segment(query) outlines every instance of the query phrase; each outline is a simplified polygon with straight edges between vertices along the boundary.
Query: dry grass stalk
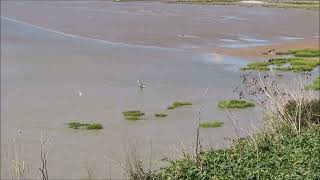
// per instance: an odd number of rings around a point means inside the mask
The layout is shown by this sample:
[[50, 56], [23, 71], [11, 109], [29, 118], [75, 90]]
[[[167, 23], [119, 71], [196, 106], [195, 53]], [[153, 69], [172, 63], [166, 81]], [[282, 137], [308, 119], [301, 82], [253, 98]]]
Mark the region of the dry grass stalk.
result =
[[28, 179], [29, 170], [28, 166], [23, 158], [23, 152], [24, 152], [21, 145], [18, 145], [15, 138], [13, 140], [13, 157], [9, 168], [10, 176], [12, 180], [21, 180]]
[[41, 172], [42, 178], [44, 180], [48, 180], [49, 178], [48, 172], [48, 168], [47, 164], [48, 158], [49, 153], [53, 147], [53, 139], [48, 136], [41, 136], [40, 141], [41, 146], [40, 149], [40, 155], [41, 159], [42, 167], [39, 168], [40, 172]]
[[[267, 74], [262, 75], [258, 70], [258, 73], [247, 73], [242, 76], [243, 80], [243, 90], [236, 89], [235, 91], [239, 93], [239, 98], [250, 98], [262, 107], [268, 117], [265, 122], [268, 130], [274, 131], [278, 131], [279, 127], [283, 126], [287, 127], [296, 133], [300, 133], [302, 121], [309, 117], [302, 117], [302, 111], [304, 107], [304, 103], [309, 100], [314, 99], [314, 94], [310, 90], [306, 90], [302, 79], [311, 75], [310, 73], [304, 73], [299, 76], [292, 85], [285, 84], [280, 82], [274, 73], [274, 71], [271, 71]], [[296, 111], [294, 115], [290, 114], [287, 109], [288, 102], [294, 102]]]
[[201, 115], [203, 106], [203, 102], [206, 94], [208, 90], [208, 88], [206, 88], [206, 89], [202, 95], [201, 97], [199, 110], [198, 113], [198, 120], [196, 134], [196, 147], [195, 151], [197, 163], [198, 168], [199, 166], [199, 151], [202, 149], [198, 149], [201, 147], [200, 136], [200, 131]]

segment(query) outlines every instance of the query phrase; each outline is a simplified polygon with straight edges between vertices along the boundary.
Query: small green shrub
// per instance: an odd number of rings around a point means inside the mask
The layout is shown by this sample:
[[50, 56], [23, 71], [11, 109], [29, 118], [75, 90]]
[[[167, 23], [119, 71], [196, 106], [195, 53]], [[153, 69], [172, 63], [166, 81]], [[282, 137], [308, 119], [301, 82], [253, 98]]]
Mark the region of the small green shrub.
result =
[[225, 101], [221, 101], [218, 103], [218, 107], [223, 108], [241, 108], [254, 107], [255, 105], [254, 103], [243, 100], [223, 100]]
[[318, 77], [314, 80], [312, 80], [314, 81], [310, 84], [306, 86], [306, 89], [319, 90], [320, 90], [320, 77]]
[[81, 129], [79, 128], [84, 129], [90, 130], [95, 129], [103, 129], [103, 126], [99, 123], [91, 123], [93, 124], [87, 123], [71, 122], [67, 124], [69, 128], [76, 129]]
[[124, 115], [124, 116], [126, 120], [137, 121], [137, 120], [141, 120], [141, 117], [145, 115], [145, 113], [144, 113], [139, 110], [136, 110], [132, 111], [125, 111], [121, 113]]
[[177, 101], [175, 102], [166, 109], [173, 109], [183, 106], [188, 106], [193, 104], [190, 102], [181, 102]]
[[225, 122], [219, 121], [209, 121], [211, 122], [206, 122], [200, 123], [200, 127], [205, 128], [213, 128], [222, 127], [224, 123]]
[[168, 114], [162, 113], [155, 113], [155, 117], [166, 117], [167, 115]]

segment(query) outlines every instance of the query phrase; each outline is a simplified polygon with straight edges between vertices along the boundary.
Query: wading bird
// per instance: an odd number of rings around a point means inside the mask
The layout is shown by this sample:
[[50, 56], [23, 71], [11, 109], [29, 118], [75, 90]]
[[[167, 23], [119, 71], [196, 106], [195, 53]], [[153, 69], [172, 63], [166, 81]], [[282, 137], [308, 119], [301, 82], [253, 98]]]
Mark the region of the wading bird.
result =
[[138, 84], [140, 88], [141, 89], [146, 88], [146, 86], [142, 84], [143, 83], [139, 80], [138, 79]]
[[81, 97], [84, 93], [80, 90], [78, 92], [78, 96]]

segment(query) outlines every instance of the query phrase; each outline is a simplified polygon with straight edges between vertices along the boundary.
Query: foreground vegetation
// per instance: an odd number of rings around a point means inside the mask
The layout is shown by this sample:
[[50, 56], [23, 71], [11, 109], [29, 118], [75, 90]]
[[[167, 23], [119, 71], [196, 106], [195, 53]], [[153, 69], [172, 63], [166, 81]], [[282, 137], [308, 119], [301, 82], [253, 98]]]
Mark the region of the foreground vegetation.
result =
[[[288, 89], [279, 87], [277, 83], [272, 77], [270, 81], [258, 77], [251, 73], [243, 75], [244, 91], [240, 91], [241, 96], [245, 96], [243, 92], [251, 92], [245, 95], [251, 95], [254, 91], [254, 96], [258, 94], [257, 102], [265, 111], [264, 126], [259, 133], [251, 134], [247, 137], [243, 138], [237, 136], [232, 146], [225, 149], [218, 149], [202, 150], [198, 153], [192, 154], [184, 154], [182, 158], [177, 160], [169, 161], [169, 165], [154, 175], [159, 179], [180, 179], [189, 180], [200, 179], [204, 180], [221, 179], [320, 179], [320, 101], [318, 95], [314, 96], [299, 83], [293, 88]], [[251, 83], [256, 81], [260, 79], [261, 83]], [[261, 84], [265, 87], [261, 92]], [[266, 103], [265, 98], [270, 102]]]
[[98, 123], [84, 123], [74, 122], [70, 122], [69, 124], [68, 122], [68, 127], [74, 129], [85, 129], [90, 130], [99, 129], [103, 129], [103, 128], [102, 124]]
[[197, 166], [197, 160], [192, 156], [187, 156], [182, 159], [176, 161], [172, 161], [169, 166], [162, 171], [159, 175], [162, 179], [182, 179], [187, 180], [202, 179], [206, 180], [215, 179], [320, 179], [320, 125], [315, 125], [304, 129], [299, 135], [285, 130], [282, 136], [278, 134], [259, 134], [254, 137], [255, 143], [250, 139], [241, 139], [232, 147], [228, 149], [205, 151], [201, 152], [199, 158], [199, 166]]
[[311, 84], [307, 85], [306, 88], [309, 89], [316, 90], [320, 90], [320, 76], [316, 78], [316, 79], [311, 82]]
[[254, 107], [255, 105], [254, 103], [243, 100], [223, 100], [225, 101], [221, 101], [218, 103], [218, 107], [223, 108], [241, 108], [239, 109], [250, 107]]

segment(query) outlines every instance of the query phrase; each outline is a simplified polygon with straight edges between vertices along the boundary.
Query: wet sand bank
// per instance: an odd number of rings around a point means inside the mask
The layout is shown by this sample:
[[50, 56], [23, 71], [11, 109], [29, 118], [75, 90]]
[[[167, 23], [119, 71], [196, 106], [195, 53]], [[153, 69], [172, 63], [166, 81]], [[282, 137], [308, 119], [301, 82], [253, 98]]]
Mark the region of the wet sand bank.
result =
[[[231, 91], [240, 84], [241, 67], [248, 63], [248, 59], [222, 55], [245, 47], [287, 41], [298, 41], [302, 39], [288, 40], [282, 37], [288, 36], [314, 40], [313, 36], [317, 36], [318, 25], [304, 19], [315, 20], [319, 17], [315, 13], [298, 10], [285, 10], [260, 8], [248, 9], [241, 7], [214, 7], [179, 5], [157, 3], [123, 3], [84, 1], [75, 2], [71, 1], [55, 2], [25, 1], [21, 2], [1, 2], [1, 155], [1, 177], [9, 177], [8, 169], [13, 137], [23, 146], [25, 161], [32, 165], [36, 173], [40, 164], [39, 153], [39, 140], [42, 133], [47, 133], [54, 138], [54, 148], [49, 157], [49, 168], [50, 178], [79, 179], [87, 176], [85, 169], [87, 165], [94, 169], [95, 178], [109, 178], [106, 163], [112, 158], [112, 179], [123, 178], [121, 167], [117, 162], [125, 159], [129, 141], [137, 141], [138, 150], [148, 158], [150, 151], [150, 142], [152, 142], [154, 161], [167, 157], [177, 157], [181, 152], [181, 142], [189, 149], [194, 146], [197, 118], [201, 95], [205, 89], [209, 88], [203, 106], [203, 122], [214, 119], [224, 121], [224, 127], [216, 129], [203, 129], [200, 134], [204, 147], [220, 148], [227, 146], [235, 135], [232, 123], [217, 106], [219, 100], [238, 97]], [[239, 128], [247, 129], [261, 124], [261, 113], [259, 108], [236, 111]], [[104, 129], [97, 131], [79, 131], [67, 128], [66, 123], [71, 121], [96, 122], [103, 124]], [[141, 110], [146, 113], [146, 120], [135, 122], [126, 121], [122, 115], [125, 110]], [[193, 102], [192, 106], [170, 111], [165, 108], [176, 100]], [[157, 112], [166, 112], [169, 116], [160, 120], [153, 116]], [[142, 80], [148, 87], [142, 92], [137, 85], [137, 80]], [[284, 78], [290, 79], [293, 74], [285, 73]], [[78, 97], [78, 90], [84, 91], [84, 96]], [[225, 48], [221, 54], [213, 53]], [[283, 16], [284, 11], [291, 17]], [[278, 28], [271, 28], [270, 23]]]
[[280, 43], [289, 43], [297, 41], [316, 41], [315, 36], [319, 36], [319, 16], [318, 12], [307, 11], [303, 10], [270, 8], [256, 7], [252, 8], [235, 6], [211, 6], [176, 4], [170, 4], [158, 2], [131, 2], [121, 3], [106, 1], [75, 1], [49, 2], [29, 1], [27, 2], [2, 2], [2, 16], [18, 20], [49, 29], [78, 36], [104, 40], [117, 43], [174, 48], [210, 52], [215, 49], [231, 48], [232, 49], [243, 48]]

